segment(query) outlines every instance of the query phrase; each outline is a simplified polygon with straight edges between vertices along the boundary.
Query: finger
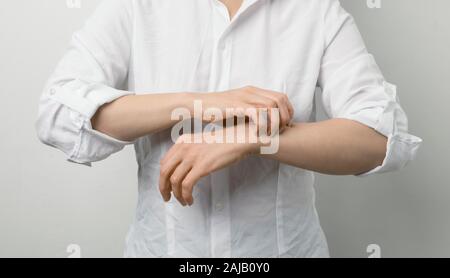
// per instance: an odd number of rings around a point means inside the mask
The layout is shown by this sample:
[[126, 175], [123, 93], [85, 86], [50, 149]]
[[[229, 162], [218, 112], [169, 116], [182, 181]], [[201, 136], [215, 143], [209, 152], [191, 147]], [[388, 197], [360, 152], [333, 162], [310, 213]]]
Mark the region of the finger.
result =
[[258, 133], [263, 133], [260, 131], [265, 130], [265, 134], [270, 134], [271, 119], [270, 116], [271, 108], [278, 108], [277, 103], [272, 99], [256, 93], [247, 95], [246, 100], [249, 105], [255, 110], [255, 114], [253, 117], [257, 119], [253, 119], [254, 123], [258, 126]]
[[282, 103], [284, 103], [285, 104], [288, 111], [290, 117], [289, 118], [288, 122], [290, 122], [291, 121], [293, 117], [295, 112], [294, 108], [287, 95], [286, 92], [282, 93], [275, 92], [262, 89], [260, 89], [261, 92], [269, 94], [278, 96], [278, 98], [281, 94]]
[[[263, 121], [259, 120], [259, 114], [260, 112], [258, 106], [253, 105], [255, 104], [250, 105], [249, 103], [241, 101], [238, 105], [235, 104], [235, 108], [232, 110], [234, 118], [234, 125], [241, 123], [240, 120], [247, 118], [250, 122], [250, 124], [251, 124], [259, 129], [262, 127], [265, 122], [266, 121]], [[266, 119], [261, 119], [264, 120]]]
[[189, 205], [191, 207], [194, 201], [193, 198], [193, 189], [195, 185], [196, 185], [203, 175], [201, 174], [202, 172], [199, 167], [199, 166], [192, 168], [190, 172], [187, 174], [182, 183], [182, 194], [183, 198]]
[[257, 108], [251, 105], [246, 104], [242, 104], [245, 106], [244, 116], [248, 118], [250, 122], [251, 123], [256, 126], [259, 126], [259, 122], [258, 115], [259, 112]]
[[249, 93], [243, 94], [243, 101], [253, 106], [254, 107], [262, 107], [273, 108], [277, 108], [277, 103], [273, 99], [269, 98], [265, 95], [260, 93], [260, 89], [256, 89]]
[[288, 98], [287, 101], [288, 107], [290, 118], [290, 120], [291, 122], [294, 116], [295, 111], [293, 106], [290, 100]]
[[181, 186], [184, 179], [189, 172], [192, 168], [191, 164], [189, 164], [185, 162], [181, 162], [177, 167], [172, 174], [170, 178], [170, 181], [173, 193], [177, 200], [184, 206], [188, 204], [182, 195], [182, 191]]
[[[268, 119], [266, 128], [267, 132], [266, 134], [270, 136], [274, 133], [279, 132], [279, 128], [287, 124], [289, 118], [287, 109], [286, 104], [282, 102], [280, 97], [273, 92], [270, 92], [262, 90], [255, 91], [255, 94], [259, 94], [269, 99], [275, 103], [277, 107], [269, 107], [266, 115]], [[275, 112], [277, 113], [272, 113]]]
[[159, 186], [160, 192], [165, 202], [169, 201], [171, 197], [171, 187], [170, 182], [169, 180], [172, 173], [180, 162], [181, 162], [181, 156], [176, 153], [173, 154], [175, 155], [167, 156], [167, 154], [164, 160], [165, 160], [165, 162], [160, 164], [160, 171]]
[[267, 124], [266, 128], [267, 132], [266, 134], [270, 136], [271, 136], [275, 133], [280, 131], [280, 127], [284, 126], [283, 120], [287, 115], [287, 111], [284, 110], [279, 108], [272, 108], [270, 109], [264, 109], [259, 113], [262, 113], [261, 117], [263, 117], [259, 119], [263, 119], [267, 118], [267, 122], [264, 124]]
[[[166, 163], [167, 161], [173, 157], [176, 152], [177, 154], [178, 144], [174, 144], [166, 153], [160, 161], [160, 163], [161, 165]], [[181, 138], [180, 136], [179, 139]]]
[[287, 96], [285, 96], [285, 103], [286, 103], [289, 115], [289, 119], [287, 125], [289, 126], [293, 120], [294, 114], [295, 113], [294, 108], [292, 104]]
[[[246, 115], [257, 127], [259, 134], [263, 128], [266, 129], [267, 134], [267, 127], [271, 125], [266, 125], [266, 122], [271, 120], [270, 118], [266, 121], [267, 120], [260, 117], [261, 112], [258, 108], [277, 108], [276, 102], [272, 99], [268, 98], [264, 95], [258, 94], [255, 92], [262, 90], [253, 86], [243, 87], [240, 91], [239, 89], [240, 95], [239, 93], [240, 106], [248, 106], [252, 109], [246, 110]], [[246, 105], [242, 105], [243, 102]]]
[[287, 126], [290, 120], [290, 117], [289, 112], [287, 108], [287, 105], [280, 105], [281, 108], [279, 108], [279, 116], [281, 116], [277, 119], [273, 118], [273, 119], [277, 124], [278, 122], [278, 127], [283, 127]]
[[270, 131], [271, 125], [271, 109], [265, 108], [259, 108], [258, 111], [258, 135], [261, 136], [270, 135], [271, 133], [271, 129]]
[[279, 110], [279, 126], [282, 127], [286, 126], [289, 123], [290, 119], [288, 104], [285, 95], [280, 93], [268, 91], [262, 89], [255, 92], [257, 94], [259, 94], [271, 99], [276, 102], [277, 106]]
[[283, 95], [285, 100], [284, 102], [287, 106], [287, 111], [288, 109], [290, 117], [289, 121], [291, 120], [294, 115], [295, 111], [293, 106], [289, 100], [287, 96], [286, 92], [282, 93], [263, 89], [251, 86], [248, 86], [240, 90], [243, 92], [248, 94], [246, 95], [262, 94], [266, 96], [276, 96]]

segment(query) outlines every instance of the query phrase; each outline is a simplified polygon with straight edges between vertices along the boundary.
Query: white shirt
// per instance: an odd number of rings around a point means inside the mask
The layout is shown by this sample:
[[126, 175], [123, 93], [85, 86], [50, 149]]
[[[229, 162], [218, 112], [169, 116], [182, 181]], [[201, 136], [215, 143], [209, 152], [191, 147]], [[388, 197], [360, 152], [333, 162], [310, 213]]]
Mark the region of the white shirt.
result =
[[367, 51], [352, 17], [342, 9], [338, 0], [246, 0], [236, 16], [230, 21], [226, 7], [217, 0], [108, 0], [103, 2], [83, 28], [74, 35], [70, 47], [48, 82], [41, 101], [37, 127], [39, 138], [45, 143], [63, 151], [70, 161], [89, 165], [123, 149], [126, 144], [134, 144], [139, 165], [139, 195], [136, 217], [127, 237], [125, 256], [132, 257], [329, 257], [326, 241], [314, 205], [314, 173], [258, 157], [252, 157], [202, 179], [194, 190], [195, 205], [184, 209], [174, 198], [165, 205], [158, 190], [159, 160], [173, 144], [169, 130], [143, 137], [133, 142], [122, 142], [92, 129], [90, 119], [100, 106], [128, 94], [146, 94], [166, 92], [214, 92], [250, 85], [286, 93], [294, 105], [296, 122], [315, 121], [315, 87], [321, 88], [323, 105], [329, 117], [352, 119], [373, 128], [388, 138], [387, 154], [383, 165], [366, 174], [390, 171], [402, 167], [415, 156], [421, 140], [407, 133], [407, 117], [397, 101], [395, 86], [386, 82], [373, 58]]

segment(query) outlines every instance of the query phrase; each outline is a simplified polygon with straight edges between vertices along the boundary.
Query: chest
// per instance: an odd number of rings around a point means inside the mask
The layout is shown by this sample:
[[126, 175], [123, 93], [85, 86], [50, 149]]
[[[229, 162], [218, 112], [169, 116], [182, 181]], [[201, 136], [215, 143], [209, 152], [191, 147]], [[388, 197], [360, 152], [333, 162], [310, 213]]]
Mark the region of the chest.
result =
[[267, 1], [261, 1], [241, 12], [230, 22], [214, 7], [203, 1], [183, 1], [190, 2], [189, 6], [180, 2], [181, 8], [175, 9], [169, 4], [161, 4], [143, 9], [136, 15], [132, 59], [133, 63], [130, 78], [136, 92], [148, 93], [188, 91], [192, 92], [221, 91], [250, 85], [286, 93], [300, 112], [295, 116], [300, 120], [306, 120], [311, 113], [323, 49], [319, 17], [314, 15], [314, 7], [307, 1], [298, 1], [304, 7], [288, 6], [281, 1], [273, 1], [278, 4], [267, 5]]

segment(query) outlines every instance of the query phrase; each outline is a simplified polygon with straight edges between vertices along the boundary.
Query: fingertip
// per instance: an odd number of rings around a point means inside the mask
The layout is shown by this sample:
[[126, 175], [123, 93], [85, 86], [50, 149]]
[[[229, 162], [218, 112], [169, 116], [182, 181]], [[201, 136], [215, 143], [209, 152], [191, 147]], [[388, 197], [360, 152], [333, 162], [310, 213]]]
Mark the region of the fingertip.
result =
[[183, 200], [180, 199], [178, 200], [180, 204], [184, 207], [186, 207], [187, 203]]
[[170, 194], [165, 194], [167, 193], [163, 194], [163, 199], [165, 203], [166, 201], [166, 203], [170, 201], [171, 197]]

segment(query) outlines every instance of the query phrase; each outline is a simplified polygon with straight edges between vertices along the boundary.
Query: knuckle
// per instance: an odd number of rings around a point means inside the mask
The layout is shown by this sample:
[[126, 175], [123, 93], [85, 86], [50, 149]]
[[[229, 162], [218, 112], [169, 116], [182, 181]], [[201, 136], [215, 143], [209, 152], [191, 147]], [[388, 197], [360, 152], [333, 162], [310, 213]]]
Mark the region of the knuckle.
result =
[[168, 168], [166, 167], [161, 167], [160, 170], [160, 176], [165, 177], [168, 175]]
[[183, 190], [189, 190], [191, 186], [191, 182], [187, 180], [185, 180], [182, 182], [182, 186]]
[[170, 181], [171, 183], [176, 185], [177, 183], [178, 185], [178, 177], [176, 176], [172, 176], [170, 179]]
[[268, 101], [268, 106], [272, 108], [276, 107], [277, 105], [276, 101], [272, 100]]

